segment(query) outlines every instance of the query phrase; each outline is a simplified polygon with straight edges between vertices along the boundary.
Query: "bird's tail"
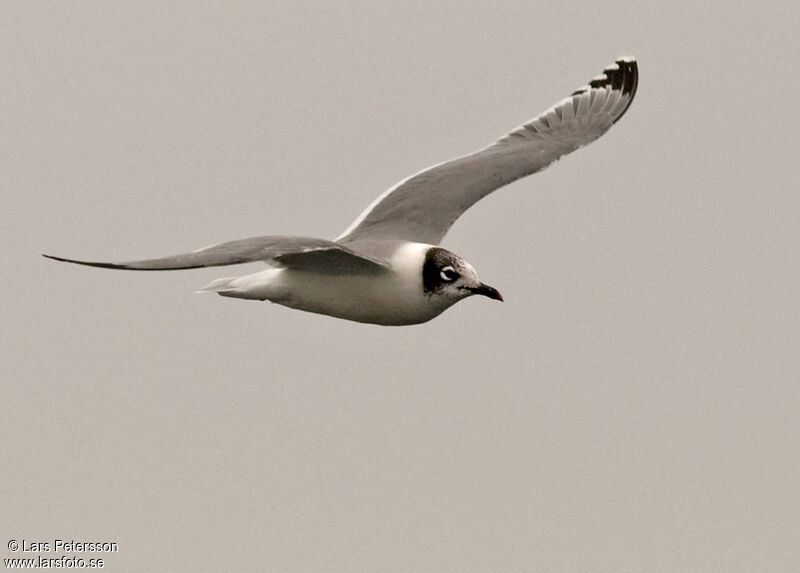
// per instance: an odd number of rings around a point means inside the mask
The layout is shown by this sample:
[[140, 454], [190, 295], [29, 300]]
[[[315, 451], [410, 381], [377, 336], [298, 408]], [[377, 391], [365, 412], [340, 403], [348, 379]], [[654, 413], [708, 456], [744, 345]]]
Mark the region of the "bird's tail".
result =
[[223, 296], [230, 296], [238, 290], [232, 283], [241, 277], [226, 277], [214, 280], [205, 286], [197, 290], [196, 293], [201, 294], [215, 292]]
[[274, 284], [275, 279], [285, 270], [281, 268], [268, 268], [268, 269], [249, 275], [216, 279], [196, 292], [215, 292], [222, 296], [247, 299], [264, 300], [273, 300], [281, 295], [284, 289], [279, 285]]

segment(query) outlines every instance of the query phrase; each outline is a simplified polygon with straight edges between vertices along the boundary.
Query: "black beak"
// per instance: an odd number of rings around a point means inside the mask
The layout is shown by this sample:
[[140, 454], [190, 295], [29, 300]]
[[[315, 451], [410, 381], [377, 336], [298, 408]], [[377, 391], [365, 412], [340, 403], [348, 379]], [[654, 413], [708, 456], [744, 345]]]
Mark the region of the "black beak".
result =
[[477, 294], [485, 296], [489, 298], [503, 302], [503, 298], [500, 292], [496, 289], [490, 286], [483, 283], [480, 283], [478, 287], [471, 287], [467, 288], [474, 294]]

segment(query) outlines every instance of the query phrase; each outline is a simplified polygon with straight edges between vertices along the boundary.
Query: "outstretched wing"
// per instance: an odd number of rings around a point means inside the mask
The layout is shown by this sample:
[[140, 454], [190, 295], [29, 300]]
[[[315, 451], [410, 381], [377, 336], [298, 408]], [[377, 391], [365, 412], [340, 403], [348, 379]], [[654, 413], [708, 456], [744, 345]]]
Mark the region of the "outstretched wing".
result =
[[545, 112], [487, 147], [471, 154], [430, 167], [398, 183], [376, 199], [337, 240], [346, 243], [363, 239], [396, 239], [438, 244], [456, 219], [477, 201], [502, 186], [543, 169], [561, 157], [597, 139], [619, 120], [631, 104], [637, 88], [638, 74], [635, 58], [621, 58], [605, 69], [603, 73]]
[[271, 265], [328, 274], [374, 274], [386, 271], [388, 267], [384, 261], [359, 254], [337, 243], [321, 239], [302, 237], [280, 236], [263, 236], [227, 242], [188, 253], [161, 258], [117, 263], [81, 261], [48, 255], [43, 256], [60, 261], [105, 268], [128, 270], [173, 270], [237, 264], [262, 261]]

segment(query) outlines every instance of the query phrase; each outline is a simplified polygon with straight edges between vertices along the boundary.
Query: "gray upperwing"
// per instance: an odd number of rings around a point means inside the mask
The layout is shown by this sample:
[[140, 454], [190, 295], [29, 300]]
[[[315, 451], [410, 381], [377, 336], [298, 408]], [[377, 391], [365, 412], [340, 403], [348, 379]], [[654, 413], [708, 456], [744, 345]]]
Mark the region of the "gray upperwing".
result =
[[188, 253], [161, 258], [117, 263], [97, 262], [70, 259], [44, 254], [45, 257], [60, 261], [103, 268], [150, 271], [159, 270], [176, 270], [229, 265], [253, 262], [265, 262], [280, 266], [310, 270], [317, 268], [324, 272], [353, 273], [378, 272], [387, 269], [383, 261], [361, 255], [335, 242], [315, 238], [287, 236], [263, 236], [233, 241], [219, 244]]
[[456, 219], [480, 199], [502, 186], [543, 169], [561, 157], [597, 139], [621, 118], [633, 100], [638, 80], [637, 64], [633, 58], [621, 58], [605, 69], [603, 73], [547, 111], [485, 148], [471, 154], [432, 166], [400, 182], [380, 196], [363, 212], [337, 240], [346, 244], [363, 239], [396, 239], [438, 244]]
[[340, 245], [336, 245], [332, 247], [326, 247], [304, 251], [288, 253], [275, 257], [275, 260], [285, 267], [295, 270], [307, 271], [327, 275], [380, 274], [390, 269], [384, 261], [357, 253]]

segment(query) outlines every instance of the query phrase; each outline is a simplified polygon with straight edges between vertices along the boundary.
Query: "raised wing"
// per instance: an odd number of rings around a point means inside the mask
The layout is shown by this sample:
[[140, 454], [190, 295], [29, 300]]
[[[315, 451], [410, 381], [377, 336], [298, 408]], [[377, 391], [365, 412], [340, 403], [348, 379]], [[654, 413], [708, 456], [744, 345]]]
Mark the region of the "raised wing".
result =
[[344, 246], [327, 240], [304, 237], [276, 236], [263, 236], [233, 241], [215, 245], [189, 253], [154, 259], [116, 263], [82, 261], [47, 255], [42, 255], [55, 260], [85, 265], [112, 269], [149, 271], [158, 270], [174, 270], [237, 264], [262, 261], [274, 266], [313, 271], [325, 274], [374, 274], [386, 271], [388, 267], [384, 261], [359, 254]]
[[337, 240], [344, 243], [366, 239], [396, 239], [438, 244], [458, 217], [480, 199], [502, 186], [543, 169], [561, 157], [597, 139], [622, 117], [632, 102], [637, 87], [638, 71], [635, 58], [620, 58], [600, 75], [536, 118], [519, 127], [489, 146], [471, 154], [432, 166], [400, 182], [377, 198]]

